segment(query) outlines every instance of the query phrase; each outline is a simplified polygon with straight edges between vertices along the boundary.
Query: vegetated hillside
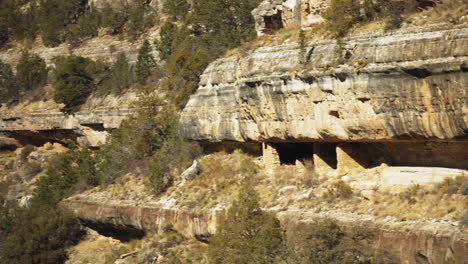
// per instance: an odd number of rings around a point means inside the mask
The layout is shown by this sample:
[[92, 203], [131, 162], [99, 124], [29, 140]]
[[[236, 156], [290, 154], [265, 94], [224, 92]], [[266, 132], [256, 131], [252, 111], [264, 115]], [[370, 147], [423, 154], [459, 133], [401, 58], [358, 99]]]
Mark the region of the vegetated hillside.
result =
[[[457, 241], [448, 260], [459, 259], [464, 246], [459, 237], [467, 234], [452, 226], [466, 215], [466, 178], [461, 177], [432, 186], [413, 185], [409, 189], [366, 193], [353, 189], [348, 182], [319, 178], [307, 166], [299, 171], [289, 166], [281, 166], [273, 171], [264, 169], [257, 159], [238, 151], [233, 154], [218, 153], [206, 156], [198, 143], [184, 141], [178, 134], [179, 113], [198, 86], [200, 76], [209, 63], [227, 52], [241, 57], [255, 47], [284, 42], [303, 43], [313, 38], [343, 37], [350, 31], [368, 30], [383, 21], [391, 27], [442, 20], [450, 13], [452, 23], [466, 22], [466, 13], [458, 11], [457, 1], [449, 1], [417, 15], [395, 15], [399, 19], [388, 18], [385, 7], [375, 7], [377, 11], [364, 19], [353, 12], [349, 22], [341, 15], [344, 1], [333, 1], [326, 16], [327, 26], [309, 31], [288, 28], [254, 41], [254, 23], [250, 11], [258, 5], [258, 1], [240, 0], [229, 1], [199, 0], [134, 1], [127, 6], [112, 5], [95, 1], [96, 8], [85, 1], [5, 1], [0, 2], [0, 23], [0, 38], [4, 49], [23, 47], [27, 49], [13, 66], [5, 63], [0, 64], [0, 99], [4, 107], [11, 108], [25, 101], [33, 102], [52, 98], [66, 114], [74, 114], [93, 95], [122, 94], [130, 90], [139, 94], [135, 112], [113, 132], [106, 144], [97, 150], [51, 144], [41, 147], [26, 146], [13, 152], [7, 149], [1, 152], [0, 193], [0, 239], [1, 263], [63, 263], [69, 257], [69, 263], [205, 263], [392, 263], [392, 258], [413, 260], [442, 259], [439, 251], [410, 250], [403, 252], [380, 252], [371, 255], [368, 250], [373, 238], [387, 239], [371, 227], [367, 229], [344, 228], [332, 220], [319, 220], [318, 224], [288, 229], [288, 236], [284, 236], [274, 215], [264, 212], [261, 208], [284, 213], [279, 215], [285, 228], [289, 220], [299, 219], [309, 211], [341, 220], [349, 218], [375, 219], [385, 225], [399, 225], [402, 220], [415, 220], [414, 226], [405, 222], [400, 230], [426, 224], [421, 218], [430, 219], [448, 230], [449, 236], [440, 238], [445, 243], [450, 240]], [[48, 47], [65, 47], [85, 55], [88, 46], [111, 39], [120, 52], [120, 45], [131, 54], [112, 52], [112, 60], [100, 61], [90, 56], [69, 55], [62, 49], [57, 49], [59, 58], [42, 58], [34, 51], [52, 51]], [[132, 210], [139, 212], [156, 204], [174, 215], [175, 222], [167, 221], [160, 215], [136, 221], [140, 223], [161, 221], [154, 230], [133, 224]], [[192, 229], [192, 222], [195, 229], [207, 224], [209, 231], [194, 232], [198, 240], [180, 230]], [[200, 159], [201, 168], [192, 167], [192, 173], [182, 174], [195, 159]], [[80, 223], [67, 210], [67, 206], [78, 211], [82, 208]], [[83, 224], [98, 230], [101, 235], [88, 230], [83, 234]], [[203, 221], [203, 209], [213, 215], [209, 221]], [[211, 238], [218, 218], [220, 233]], [[97, 213], [86, 218], [85, 212], [99, 212], [104, 214], [101, 220]], [[185, 214], [195, 214], [190, 221], [178, 216]], [[144, 39], [158, 30], [159, 38]], [[221, 217], [220, 209], [232, 208]], [[370, 172], [366, 177], [373, 180], [374, 173]], [[439, 226], [435, 223], [434, 234]]]

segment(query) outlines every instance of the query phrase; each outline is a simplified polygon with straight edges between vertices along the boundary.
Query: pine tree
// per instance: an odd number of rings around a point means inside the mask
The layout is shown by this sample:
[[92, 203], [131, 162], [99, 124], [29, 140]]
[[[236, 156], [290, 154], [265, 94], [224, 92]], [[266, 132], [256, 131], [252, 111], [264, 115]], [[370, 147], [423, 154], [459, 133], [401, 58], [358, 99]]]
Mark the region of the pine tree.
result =
[[136, 80], [139, 84], [144, 85], [151, 74], [152, 73], [152, 69], [156, 66], [155, 60], [151, 53], [152, 52], [152, 48], [149, 41], [145, 40], [139, 50], [137, 59], [135, 76], [136, 74]]
[[188, 13], [190, 8], [190, 4], [185, 0], [166, 0], [164, 3], [163, 8], [164, 12], [165, 12], [171, 16], [175, 20], [179, 19], [181, 20], [185, 19], [185, 18]]
[[258, 201], [258, 195], [251, 185], [246, 180], [242, 185], [236, 201], [234, 201], [226, 213], [222, 215], [219, 222], [218, 231], [210, 241], [208, 252], [210, 263], [221, 264], [239, 264], [262, 263], [266, 264], [275, 263], [281, 256], [283, 245], [283, 234], [278, 221], [273, 214], [263, 211], [260, 207]]
[[161, 59], [162, 60], [167, 60], [174, 50], [176, 45], [179, 44], [177, 40], [178, 36], [178, 28], [176, 24], [170, 22], [166, 22], [161, 28], [160, 33], [160, 39], [159, 41], [155, 41], [155, 45]]
[[13, 98], [18, 95], [18, 91], [17, 82], [14, 74], [12, 70], [10, 65], [8, 64], [2, 63], [0, 60], [0, 103], [5, 102]]
[[62, 111], [66, 113], [73, 113], [79, 110], [79, 106], [84, 103], [91, 92], [93, 87], [93, 76], [92, 67], [94, 63], [93, 61], [87, 58], [72, 55], [66, 58], [62, 58], [56, 63], [55, 76], [56, 80], [54, 86], [55, 90], [55, 94], [54, 98], [56, 102], [62, 103], [66, 104]]
[[128, 58], [124, 52], [122, 52], [118, 54], [116, 62], [112, 65], [110, 76], [111, 86], [111, 91], [116, 93], [120, 93], [130, 85], [131, 81], [130, 66], [128, 62]]
[[39, 55], [32, 53], [24, 52], [22, 55], [16, 68], [17, 72], [16, 77], [22, 90], [28, 90], [45, 85], [47, 82], [48, 70], [45, 62]]

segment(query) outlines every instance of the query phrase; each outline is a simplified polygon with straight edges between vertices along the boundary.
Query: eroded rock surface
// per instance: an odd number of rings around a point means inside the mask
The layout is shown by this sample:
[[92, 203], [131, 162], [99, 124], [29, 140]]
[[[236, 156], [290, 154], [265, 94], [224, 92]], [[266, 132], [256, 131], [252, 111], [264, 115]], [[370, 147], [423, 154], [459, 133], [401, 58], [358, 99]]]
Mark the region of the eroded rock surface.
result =
[[[392, 259], [401, 263], [420, 263], [421, 258], [427, 261], [423, 263], [464, 263], [467, 246], [467, 233], [463, 231], [452, 223], [420, 221], [396, 221], [390, 218], [383, 220], [378, 220], [370, 216], [332, 212], [313, 213], [309, 211], [292, 209], [278, 212], [278, 217], [286, 230], [290, 230], [299, 225], [302, 229], [308, 225], [312, 225], [317, 221], [329, 218], [334, 218], [347, 229], [351, 230], [359, 226], [368, 226], [377, 230], [370, 242], [371, 247], [373, 252], [383, 252]], [[166, 226], [170, 226], [185, 236], [194, 236], [203, 241], [207, 239], [215, 232], [217, 217], [220, 211], [215, 209], [181, 209], [170, 206], [151, 204], [136, 206], [123, 202], [115, 203], [80, 200], [87, 198], [78, 196], [65, 201], [64, 205], [73, 210], [77, 216], [86, 222], [107, 226], [119, 230], [135, 228], [149, 232], [161, 232]]]
[[96, 147], [103, 145], [105, 143], [110, 130], [118, 128], [123, 120], [127, 118], [133, 111], [132, 102], [136, 101], [139, 97], [134, 93], [130, 92], [118, 97], [110, 95], [105, 97], [90, 97], [81, 110], [73, 115], [66, 115], [59, 110], [60, 106], [51, 100], [44, 102], [39, 102], [37, 106], [32, 105], [20, 105], [12, 108], [2, 107], [0, 114], [0, 132], [9, 137], [15, 139], [16, 145], [23, 145], [30, 144], [39, 146], [49, 142], [58, 142], [66, 144], [77, 143], [83, 146]]
[[261, 47], [243, 58], [231, 57], [220, 59], [210, 65], [202, 76], [199, 89], [190, 99], [181, 116], [181, 133], [185, 138], [210, 142], [233, 141], [242, 142], [259, 141], [393, 141], [401, 139], [418, 140], [463, 140], [468, 134], [468, 28], [465, 24], [457, 27], [443, 26], [416, 28], [385, 33], [356, 36], [346, 39], [341, 47], [333, 40], [310, 42], [302, 53], [298, 44], [288, 44], [272, 47]]

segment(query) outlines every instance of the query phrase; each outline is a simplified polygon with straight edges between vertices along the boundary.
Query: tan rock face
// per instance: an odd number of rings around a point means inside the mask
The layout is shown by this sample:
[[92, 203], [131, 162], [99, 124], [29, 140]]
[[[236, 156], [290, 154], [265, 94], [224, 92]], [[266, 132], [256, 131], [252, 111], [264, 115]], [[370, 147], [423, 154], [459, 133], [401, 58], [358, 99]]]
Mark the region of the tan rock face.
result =
[[121, 123], [133, 110], [131, 103], [137, 100], [138, 96], [134, 93], [130, 93], [117, 97], [110, 95], [102, 98], [92, 97], [82, 106], [82, 110], [73, 115], [66, 115], [58, 110], [60, 106], [52, 101], [38, 105], [37, 108], [32, 108], [32, 105], [18, 106], [10, 109], [5, 107], [1, 108], [0, 117], [0, 132], [8, 136], [17, 140], [17, 144], [22, 145], [28, 144], [39, 145], [52, 141], [66, 144], [75, 143], [83, 146], [98, 147], [104, 144], [109, 133], [108, 131], [119, 127]]
[[[289, 233], [296, 225], [305, 228], [319, 220], [332, 217], [336, 219], [345, 229], [353, 230], [358, 226], [366, 226], [378, 230], [369, 242], [369, 248], [373, 253], [384, 252], [394, 260], [403, 263], [421, 263], [420, 258], [426, 259], [429, 263], [464, 263], [467, 246], [467, 233], [448, 223], [438, 223], [407, 221], [398, 222], [394, 221], [378, 220], [368, 216], [348, 214], [318, 213], [301, 210], [288, 210], [276, 213], [282, 225]], [[194, 236], [202, 240], [208, 239], [216, 230], [217, 216], [220, 210], [177, 209], [179, 208], [151, 205], [128, 205], [124, 203], [114, 204], [89, 201], [76, 197], [65, 200], [63, 204], [83, 220], [90, 225], [96, 224], [122, 230], [126, 228], [134, 228], [150, 232], [161, 232], [167, 225], [171, 225], [174, 229], [186, 236]], [[285, 187], [283, 191], [288, 191]]]
[[273, 47], [263, 47], [240, 59], [233, 57], [221, 59], [211, 64], [204, 73], [197, 93], [191, 97], [181, 116], [181, 135], [190, 139], [215, 142], [226, 141], [248, 142], [254, 141], [394, 141], [398, 139], [421, 140], [450, 140], [461, 139], [467, 136], [468, 120], [468, 48], [468, 26], [462, 25], [457, 28], [440, 27], [396, 31], [391, 33], [361, 36], [346, 39], [343, 47], [338, 50], [335, 41], [323, 41], [308, 43], [306, 51], [307, 65], [300, 64], [300, 51], [297, 44], [289, 44]]

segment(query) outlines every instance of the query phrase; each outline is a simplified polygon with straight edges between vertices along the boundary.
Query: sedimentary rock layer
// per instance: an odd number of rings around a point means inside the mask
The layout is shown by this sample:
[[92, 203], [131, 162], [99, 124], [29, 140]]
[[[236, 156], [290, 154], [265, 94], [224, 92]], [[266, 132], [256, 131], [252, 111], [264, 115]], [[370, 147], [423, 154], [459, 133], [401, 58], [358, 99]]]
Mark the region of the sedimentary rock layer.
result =
[[[342, 226], [351, 230], [359, 226], [368, 226], [378, 231], [370, 238], [368, 249], [377, 254], [383, 254], [400, 263], [464, 263], [467, 246], [467, 233], [449, 223], [434, 223], [422, 221], [405, 221], [401, 222], [389, 221], [381, 221], [365, 216], [342, 214], [315, 213], [302, 210], [288, 210], [277, 213], [281, 224], [288, 232], [298, 227], [305, 228], [309, 225], [314, 225], [316, 221], [331, 217], [336, 218]], [[134, 229], [143, 230], [147, 232], [159, 232], [168, 226], [187, 236], [194, 236], [201, 240], [207, 240], [216, 230], [217, 217], [219, 210], [201, 209], [182, 209], [160, 205], [127, 205], [123, 202], [113, 204], [70, 198], [62, 203], [88, 224], [104, 226], [117, 230]]]
[[400, 30], [384, 33], [355, 36], [345, 39], [340, 43], [334, 40], [328, 40], [309, 42], [303, 49], [296, 43], [260, 48], [241, 58], [234, 56], [217, 60], [206, 69], [197, 92], [190, 99], [181, 116], [181, 135], [189, 139], [214, 142], [229, 141], [245, 142], [254, 141], [394, 141], [399, 139], [438, 140], [460, 140], [467, 137], [468, 131], [468, 25], [438, 25], [438, 26]]
[[0, 108], [0, 133], [12, 138], [16, 139], [18, 145], [32, 144], [39, 146], [52, 141], [64, 143], [68, 144], [75, 143], [85, 146], [97, 147], [105, 143], [108, 131], [119, 127], [122, 121], [128, 117], [133, 111], [132, 103], [138, 99], [137, 95], [130, 92], [118, 97], [110, 95], [102, 98], [95, 97], [89, 98], [81, 110], [73, 115], [67, 115], [59, 111], [59, 105], [51, 101], [47, 101], [34, 110], [24, 109], [20, 107], [9, 108], [5, 107]]

